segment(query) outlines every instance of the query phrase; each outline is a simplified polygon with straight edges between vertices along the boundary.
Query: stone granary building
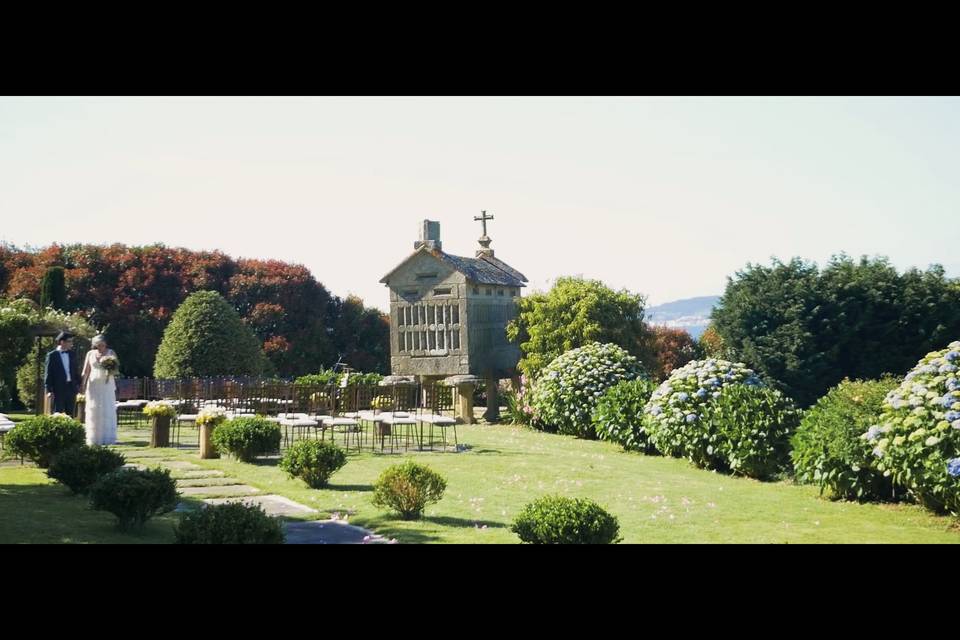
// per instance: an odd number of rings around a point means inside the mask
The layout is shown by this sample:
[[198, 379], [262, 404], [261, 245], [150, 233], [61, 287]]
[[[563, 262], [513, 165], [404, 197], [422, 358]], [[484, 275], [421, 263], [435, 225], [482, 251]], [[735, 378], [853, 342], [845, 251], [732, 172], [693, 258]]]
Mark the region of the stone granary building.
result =
[[391, 372], [398, 376], [418, 376], [422, 380], [462, 376], [459, 380], [477, 382], [482, 379], [488, 383], [488, 420], [497, 418], [496, 384], [499, 379], [515, 377], [520, 354], [518, 346], [507, 341], [505, 327], [518, 311], [516, 303], [527, 280], [525, 276], [496, 257], [486, 233], [486, 221], [493, 219], [484, 212], [481, 218], [484, 231], [474, 258], [453, 255], [442, 251], [439, 222], [423, 220], [419, 240], [414, 243], [414, 252], [380, 280], [390, 289], [391, 346]]

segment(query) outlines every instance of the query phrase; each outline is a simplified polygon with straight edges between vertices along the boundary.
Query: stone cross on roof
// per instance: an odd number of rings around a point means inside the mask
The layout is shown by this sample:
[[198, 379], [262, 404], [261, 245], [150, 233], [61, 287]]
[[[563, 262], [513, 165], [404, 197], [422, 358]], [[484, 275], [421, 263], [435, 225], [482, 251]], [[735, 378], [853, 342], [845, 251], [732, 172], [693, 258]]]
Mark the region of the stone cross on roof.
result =
[[491, 239], [488, 237], [486, 224], [488, 220], [494, 220], [494, 215], [487, 216], [486, 211], [482, 210], [482, 216], [478, 217], [475, 216], [475, 221], [481, 221], [482, 224], [483, 234], [479, 240], [479, 244], [483, 247], [483, 251], [490, 251], [489, 247], [491, 243]]

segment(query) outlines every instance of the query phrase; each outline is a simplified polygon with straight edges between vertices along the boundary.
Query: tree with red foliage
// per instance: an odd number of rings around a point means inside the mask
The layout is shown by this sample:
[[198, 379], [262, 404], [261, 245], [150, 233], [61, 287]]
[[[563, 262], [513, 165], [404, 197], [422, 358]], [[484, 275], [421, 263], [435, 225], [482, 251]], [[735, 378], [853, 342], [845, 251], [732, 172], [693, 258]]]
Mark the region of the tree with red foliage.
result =
[[66, 311], [82, 312], [93, 324], [106, 327], [113, 348], [123, 362], [126, 376], [150, 376], [163, 332], [172, 315], [190, 293], [204, 289], [221, 293], [256, 333], [279, 376], [290, 377], [311, 373], [332, 365], [340, 357], [356, 369], [386, 373], [389, 367], [389, 325], [378, 310], [365, 308], [359, 299], [333, 297], [304, 266], [273, 260], [235, 260], [220, 252], [200, 252], [158, 245], [135, 247], [118, 244], [107, 246], [83, 245], [55, 245], [39, 250], [21, 250], [8, 245], [0, 246], [0, 295], [10, 298], [28, 298], [38, 302], [43, 275], [50, 266], [64, 266], [67, 286]]
[[673, 370], [680, 367], [697, 358], [698, 352], [698, 347], [696, 342], [686, 330], [662, 326], [651, 326], [651, 343], [654, 360], [652, 374], [656, 380], [661, 381], [667, 378]]

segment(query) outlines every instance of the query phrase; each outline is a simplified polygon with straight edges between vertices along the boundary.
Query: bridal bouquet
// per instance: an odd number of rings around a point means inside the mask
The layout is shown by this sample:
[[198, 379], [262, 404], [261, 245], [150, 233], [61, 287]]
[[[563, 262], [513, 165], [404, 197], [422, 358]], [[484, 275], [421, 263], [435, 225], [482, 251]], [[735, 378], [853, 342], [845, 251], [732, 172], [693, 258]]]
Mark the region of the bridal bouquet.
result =
[[86, 398], [85, 394], [81, 393], [78, 393], [76, 397], [75, 401], [78, 405], [79, 404], [85, 403]]
[[113, 375], [117, 373], [119, 367], [119, 363], [117, 358], [113, 356], [103, 356], [99, 361], [100, 365], [104, 368], [109, 375]]

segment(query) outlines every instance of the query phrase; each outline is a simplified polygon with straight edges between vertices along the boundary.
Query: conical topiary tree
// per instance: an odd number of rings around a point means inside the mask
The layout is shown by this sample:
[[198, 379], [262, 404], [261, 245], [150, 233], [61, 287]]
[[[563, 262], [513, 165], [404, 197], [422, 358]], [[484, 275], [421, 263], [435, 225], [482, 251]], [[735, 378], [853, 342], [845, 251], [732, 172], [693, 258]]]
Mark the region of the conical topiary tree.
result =
[[264, 371], [265, 359], [260, 344], [252, 330], [244, 323], [239, 315], [219, 293], [210, 291], [200, 291], [189, 295], [174, 314], [166, 329], [157, 353], [153, 374], [158, 378], [179, 378], [188, 377], [261, 375]]
[[66, 305], [66, 295], [65, 270], [61, 265], [47, 268], [42, 281], [40, 304], [42, 308], [51, 307], [60, 310], [64, 309]]

